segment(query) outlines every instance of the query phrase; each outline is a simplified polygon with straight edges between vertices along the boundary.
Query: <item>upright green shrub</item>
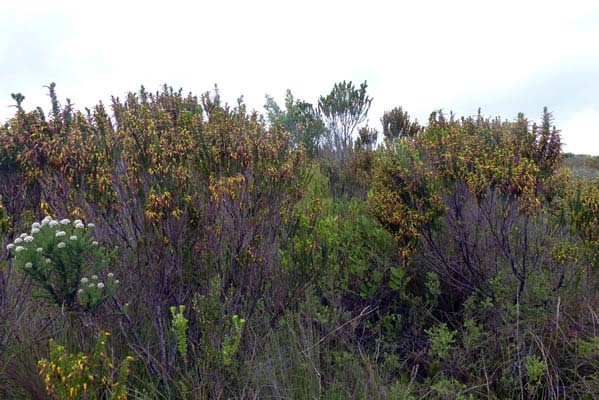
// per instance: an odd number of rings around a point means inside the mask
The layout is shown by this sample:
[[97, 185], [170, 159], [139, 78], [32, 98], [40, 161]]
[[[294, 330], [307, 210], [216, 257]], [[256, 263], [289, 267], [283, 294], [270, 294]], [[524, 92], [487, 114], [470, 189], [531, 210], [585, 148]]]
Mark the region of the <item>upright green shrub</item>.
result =
[[170, 309], [172, 317], [172, 331], [175, 333], [177, 342], [177, 348], [180, 356], [183, 358], [184, 362], [187, 362], [187, 358], [188, 340], [187, 336], [188, 322], [187, 318], [184, 315], [185, 310], [185, 306], [182, 305], [178, 307], [172, 306]]
[[[86, 226], [81, 220], [70, 221], [69, 219], [55, 220], [48, 216], [40, 222], [33, 222], [30, 233], [23, 233], [7, 246], [12, 255], [14, 264], [24, 272], [41, 291], [42, 296], [51, 299], [57, 306], [75, 309], [82, 306], [95, 312], [99, 306], [103, 302], [113, 294], [118, 281], [112, 279], [114, 275], [110, 273], [106, 283], [100, 281], [96, 274], [102, 272], [111, 263], [111, 254], [95, 240], [93, 233], [94, 224], [89, 222]], [[83, 276], [86, 273], [94, 274], [91, 280]]]

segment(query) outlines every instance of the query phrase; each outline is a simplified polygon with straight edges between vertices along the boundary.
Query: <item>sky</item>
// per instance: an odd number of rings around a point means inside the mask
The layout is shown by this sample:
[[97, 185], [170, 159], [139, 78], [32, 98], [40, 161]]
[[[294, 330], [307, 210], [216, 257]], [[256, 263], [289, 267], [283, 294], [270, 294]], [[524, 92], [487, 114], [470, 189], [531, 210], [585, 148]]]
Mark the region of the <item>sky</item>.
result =
[[282, 103], [287, 89], [297, 98], [314, 103], [340, 81], [366, 82], [373, 101], [368, 125], [379, 129], [382, 113], [400, 105], [422, 123], [432, 111], [440, 109], [460, 115], [475, 115], [480, 106], [484, 115], [513, 119], [522, 111], [532, 120], [538, 120], [545, 105], [553, 113], [555, 126], [562, 131], [565, 152], [599, 155], [599, 1], [571, 0], [438, 1], [266, 0], [131, 1], [0, 0], [0, 123], [15, 115], [11, 93], [25, 94], [24, 109], [40, 106], [49, 112], [50, 106], [45, 85], [56, 81], [58, 97], [64, 104], [69, 97], [79, 110], [138, 89], [142, 85], [154, 92], [165, 83], [195, 94], [206, 92], [217, 84], [224, 99], [233, 105], [242, 94], [249, 108], [262, 112], [266, 93]]

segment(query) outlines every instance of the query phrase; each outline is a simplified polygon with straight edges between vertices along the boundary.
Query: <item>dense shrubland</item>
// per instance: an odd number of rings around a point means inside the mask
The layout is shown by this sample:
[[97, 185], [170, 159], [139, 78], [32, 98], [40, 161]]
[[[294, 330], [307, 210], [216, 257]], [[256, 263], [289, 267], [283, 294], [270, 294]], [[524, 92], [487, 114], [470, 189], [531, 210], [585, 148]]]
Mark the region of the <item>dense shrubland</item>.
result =
[[364, 125], [371, 102], [365, 86], [343, 81], [314, 105], [287, 94], [283, 108], [267, 95], [265, 116], [249, 111], [241, 101], [234, 107], [222, 103], [217, 91], [196, 97], [165, 87], [155, 94], [142, 90], [83, 111], [59, 103], [54, 84], [50, 85], [51, 112], [23, 110], [23, 95], [14, 94], [16, 113], [0, 131], [0, 398], [190, 398], [349, 398], [416, 399], [594, 398], [599, 389], [599, 308], [596, 277], [599, 266], [599, 197], [594, 160], [562, 155], [559, 135], [546, 109], [538, 125], [519, 115], [512, 121], [478, 115], [466, 118], [435, 112], [421, 125], [399, 106], [383, 115], [381, 133]]

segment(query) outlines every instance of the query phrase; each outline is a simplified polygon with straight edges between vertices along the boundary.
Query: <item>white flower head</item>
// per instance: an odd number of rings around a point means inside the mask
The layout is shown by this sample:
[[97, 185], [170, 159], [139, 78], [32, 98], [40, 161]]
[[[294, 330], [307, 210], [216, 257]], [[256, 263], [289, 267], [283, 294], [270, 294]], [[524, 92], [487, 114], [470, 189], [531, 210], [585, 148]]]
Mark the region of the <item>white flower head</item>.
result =
[[31, 230], [31, 234], [36, 234], [40, 232], [40, 229], [38, 228], [34, 228]]
[[26, 249], [22, 246], [18, 246], [15, 248], [15, 252], [19, 253], [20, 252]]
[[100, 244], [96, 241], [94, 241], [93, 240], [92, 245], [97, 246]]
[[118, 279], [113, 282], [117, 285], [121, 283], [120, 282]]
[[85, 226], [81, 223], [77, 223], [79, 224], [75, 224], [75, 228], [78, 229], [83, 229]]
[[15, 248], [15, 244], [11, 243], [7, 245], [6, 248], [8, 250], [13, 250], [11, 249]]
[[23, 242], [23, 239], [19, 237], [20, 238], [16, 238], [14, 241], [15, 244], [19, 244]]
[[59, 222], [55, 220], [51, 220], [49, 223], [49, 224], [51, 227], [55, 227], [55, 226], [59, 225]]
[[22, 233], [20, 236], [21, 239], [23, 239], [29, 235], [26, 233]]
[[79, 288], [81, 289], [78, 289], [78, 293], [81, 294], [84, 292], [83, 288]]
[[74, 226], [75, 225], [82, 224], [82, 221], [79, 219], [77, 219], [73, 221]]
[[46, 258], [45, 262], [46, 264], [50, 264], [51, 263], [51, 259], [50, 258]]
[[60, 224], [65, 225], [69, 224], [70, 222], [70, 220], [65, 218], [66, 219], [62, 219], [60, 222]]
[[35, 221], [32, 225], [32, 230], [35, 229], [39, 229], [41, 227], [40, 223], [36, 222]]
[[58, 248], [61, 249], [65, 248], [66, 244], [63, 242], [59, 242], [57, 245]]
[[48, 220], [44, 219], [43, 221], [42, 219], [41, 226], [45, 226], [49, 224], [50, 220]]
[[87, 277], [83, 277], [81, 280], [81, 283], [85, 284], [86, 283], [89, 281]]
[[32, 236], [26, 236], [23, 240], [25, 241], [23, 242], [28, 242], [28, 243], [33, 241], [34, 239], [34, 237]]
[[113, 278], [114, 276], [115, 275], [111, 272], [107, 274], [108, 279], [109, 278]]
[[104, 283], [101, 282], [97, 284], [97, 287], [100, 289], [104, 288], [105, 284], [104, 286]]
[[73, 235], [74, 236], [70, 236], [69, 240], [74, 241], [78, 240], [77, 239], [77, 236]]
[[27, 262], [25, 265], [25, 268], [28, 269], [32, 268], [33, 264], [31, 262]]
[[39, 253], [43, 252], [43, 248], [39, 247], [35, 250]]
[[66, 235], [66, 232], [64, 231], [57, 231], [55, 235], [57, 237], [61, 237]]
[[93, 282], [89, 284], [88, 287], [93, 288], [95, 287], [95, 282], [94, 284]]
[[98, 280], [98, 276], [96, 275], [92, 275], [91, 279], [94, 280]]
[[93, 228], [96, 226], [92, 223], [88, 223], [87, 226], [89, 228]]

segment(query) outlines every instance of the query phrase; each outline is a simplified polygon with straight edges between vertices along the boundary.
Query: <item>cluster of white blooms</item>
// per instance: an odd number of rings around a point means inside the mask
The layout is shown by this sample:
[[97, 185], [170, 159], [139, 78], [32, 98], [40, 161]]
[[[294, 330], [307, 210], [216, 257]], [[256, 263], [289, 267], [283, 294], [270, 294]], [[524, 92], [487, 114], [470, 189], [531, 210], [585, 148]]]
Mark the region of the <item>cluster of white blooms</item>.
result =
[[120, 281], [118, 279], [114, 279], [114, 273], [110, 272], [107, 275], [109, 281], [114, 281], [112, 282], [116, 285], [119, 285]]
[[[72, 224], [69, 218], [65, 218], [59, 221], [54, 219], [50, 216], [45, 216], [41, 223], [37, 223], [37, 222], [32, 225], [32, 229], [38, 229], [43, 226], [48, 225], [52, 227], [55, 227], [59, 225], [67, 225]], [[72, 223], [75, 227], [76, 228], [81, 229], [85, 227], [84, 223], [79, 219], [75, 219]]]
[[[81, 298], [84, 302], [92, 300], [98, 296], [105, 296], [104, 288], [111, 294], [114, 290], [116, 285], [119, 285], [119, 280], [114, 280], [114, 273], [110, 272], [106, 275], [107, 279], [104, 283], [99, 276], [94, 274], [90, 277], [84, 277], [80, 279], [81, 286], [78, 290], [78, 294], [82, 297]], [[100, 297], [97, 297], [98, 300]]]
[[[41, 233], [43, 228], [47, 226], [54, 228], [58, 226], [62, 226], [66, 227], [71, 224], [76, 230], [85, 230], [86, 226], [81, 219], [76, 219], [73, 221], [67, 218], [59, 220], [53, 219], [51, 216], [47, 215], [39, 222], [32, 223], [30, 233], [22, 233], [11, 243], [7, 244], [6, 249], [15, 253], [19, 253], [28, 249], [24, 244], [32, 243], [36, 240], [34, 235], [37, 235]], [[67, 237], [67, 230], [58, 229], [53, 235], [57, 238]], [[69, 241], [79, 241], [80, 235], [76, 234], [71, 234], [69, 237]], [[56, 244], [59, 249], [65, 248], [67, 244], [63, 240]], [[43, 253], [43, 247], [32, 247], [39, 253]], [[88, 222], [87, 227], [89, 229], [94, 229], [94, 224]], [[92, 241], [92, 245], [97, 246], [100, 244], [96, 241]]]

